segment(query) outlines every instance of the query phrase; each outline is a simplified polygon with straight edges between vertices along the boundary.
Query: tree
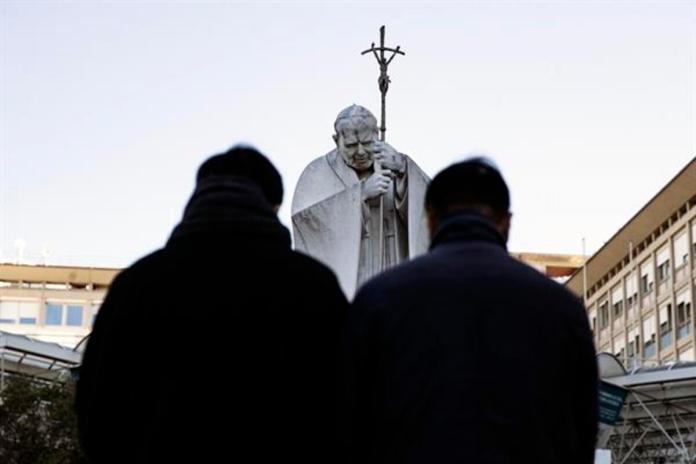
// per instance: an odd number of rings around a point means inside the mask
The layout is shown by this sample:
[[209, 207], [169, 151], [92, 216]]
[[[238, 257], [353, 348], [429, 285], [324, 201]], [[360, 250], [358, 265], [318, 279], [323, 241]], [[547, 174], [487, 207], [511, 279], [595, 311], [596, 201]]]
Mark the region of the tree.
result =
[[18, 376], [8, 376], [5, 380], [5, 387], [0, 393], [0, 462], [8, 464], [24, 464], [28, 463], [45, 464], [78, 464], [87, 462], [79, 447], [76, 416], [73, 409], [75, 383], [70, 380], [49, 382]]

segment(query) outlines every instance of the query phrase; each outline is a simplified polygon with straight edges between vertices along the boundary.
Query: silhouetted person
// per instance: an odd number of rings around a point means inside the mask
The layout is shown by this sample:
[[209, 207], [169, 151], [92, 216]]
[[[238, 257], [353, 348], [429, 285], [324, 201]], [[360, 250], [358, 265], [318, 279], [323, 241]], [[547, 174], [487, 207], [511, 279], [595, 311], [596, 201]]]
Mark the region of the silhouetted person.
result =
[[275, 216], [283, 197], [281, 177], [269, 160], [252, 148], [236, 148], [207, 160], [199, 169], [195, 191], [165, 247], [135, 263], [116, 277], [99, 313], [85, 353], [78, 384], [76, 404], [83, 446], [93, 463], [174, 462], [329, 462], [334, 458], [335, 388], [339, 328], [347, 303], [332, 272], [315, 260], [290, 250], [290, 234]]
[[484, 159], [473, 159], [452, 165], [438, 174], [429, 185], [425, 200], [432, 240], [430, 253], [384, 273], [367, 283], [358, 294], [348, 314], [348, 389], [350, 397], [349, 446], [355, 463], [505, 463], [593, 463], [597, 420], [597, 372], [590, 328], [582, 302], [565, 288], [508, 255], [506, 245], [511, 218], [508, 188], [498, 171]]

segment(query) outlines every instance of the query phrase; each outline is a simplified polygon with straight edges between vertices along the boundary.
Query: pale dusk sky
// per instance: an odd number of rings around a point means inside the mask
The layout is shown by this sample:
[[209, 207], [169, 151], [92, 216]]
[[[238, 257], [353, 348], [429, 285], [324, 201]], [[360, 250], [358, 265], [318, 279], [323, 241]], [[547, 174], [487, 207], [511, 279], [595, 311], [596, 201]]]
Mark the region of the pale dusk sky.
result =
[[332, 149], [332, 123], [340, 109], [357, 102], [379, 114], [378, 69], [373, 57], [359, 54], [378, 38], [379, 25], [387, 25], [387, 45], [401, 45], [407, 54], [391, 63], [387, 141], [409, 155], [430, 175], [468, 154], [485, 154], [496, 160], [511, 188], [514, 217], [510, 246], [512, 251], [580, 254], [582, 237], [587, 237], [588, 253], [596, 250], [696, 155], [696, 1], [577, 1], [351, 2], [0, 1], [2, 102], [0, 119], [0, 261], [14, 261], [17, 241], [24, 241], [26, 260], [39, 262], [46, 251], [49, 263], [123, 267], [165, 243], [193, 188], [195, 169], [206, 158], [240, 142], [253, 144], [270, 157], [284, 176], [286, 196], [280, 219], [289, 226], [289, 207], [297, 178], [308, 162]]

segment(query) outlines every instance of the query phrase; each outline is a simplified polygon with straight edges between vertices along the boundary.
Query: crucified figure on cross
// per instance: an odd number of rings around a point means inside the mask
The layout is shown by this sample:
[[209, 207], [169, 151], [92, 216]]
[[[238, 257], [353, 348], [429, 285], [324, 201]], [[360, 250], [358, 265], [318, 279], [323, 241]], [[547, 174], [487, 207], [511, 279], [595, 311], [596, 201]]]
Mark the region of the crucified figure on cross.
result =
[[[380, 68], [380, 75], [378, 79], [378, 83], [381, 94], [381, 113], [380, 136], [380, 141], [385, 141], [386, 123], [386, 95], [391, 81], [388, 75], [388, 67], [397, 54], [405, 55], [398, 45], [395, 49], [385, 46], [385, 26], [380, 26], [380, 47], [375, 47], [374, 41], [371, 45], [371, 48], [362, 52], [361, 56], [371, 52], [374, 54]], [[387, 59], [384, 52], [391, 52], [391, 56]]]

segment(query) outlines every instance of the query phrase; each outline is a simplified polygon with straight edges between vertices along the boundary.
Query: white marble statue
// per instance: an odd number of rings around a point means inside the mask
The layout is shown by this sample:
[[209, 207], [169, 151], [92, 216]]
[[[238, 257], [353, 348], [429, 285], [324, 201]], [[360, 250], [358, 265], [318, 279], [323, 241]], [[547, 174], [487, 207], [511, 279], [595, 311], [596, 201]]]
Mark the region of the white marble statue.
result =
[[413, 161], [384, 142], [378, 140], [377, 119], [365, 108], [354, 104], [340, 112], [334, 124], [336, 148], [325, 155], [314, 160], [306, 167], [297, 184], [292, 205], [292, 225], [296, 249], [317, 258], [334, 270], [346, 295], [351, 299], [357, 288], [368, 279], [382, 270], [425, 252], [429, 243], [423, 208], [424, 193], [429, 179]]

